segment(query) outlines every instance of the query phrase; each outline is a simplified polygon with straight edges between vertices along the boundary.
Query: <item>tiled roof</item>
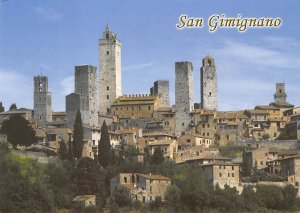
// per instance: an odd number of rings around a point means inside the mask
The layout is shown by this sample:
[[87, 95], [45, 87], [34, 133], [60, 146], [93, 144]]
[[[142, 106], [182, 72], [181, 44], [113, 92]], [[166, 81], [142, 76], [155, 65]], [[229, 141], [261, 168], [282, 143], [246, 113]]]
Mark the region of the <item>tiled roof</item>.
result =
[[166, 180], [171, 181], [171, 179], [167, 177], [161, 175], [147, 174], [143, 174], [137, 173], [137, 175], [144, 177], [147, 179], [156, 180]]

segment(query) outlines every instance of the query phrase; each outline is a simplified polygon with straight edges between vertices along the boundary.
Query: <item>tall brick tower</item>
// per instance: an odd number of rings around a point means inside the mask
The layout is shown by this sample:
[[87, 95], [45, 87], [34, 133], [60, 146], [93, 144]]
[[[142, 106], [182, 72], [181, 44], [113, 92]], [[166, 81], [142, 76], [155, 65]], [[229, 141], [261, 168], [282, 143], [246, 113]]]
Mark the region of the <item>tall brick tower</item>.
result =
[[99, 58], [100, 56], [99, 63], [100, 61], [99, 68], [99, 115], [111, 115], [111, 105], [115, 99], [122, 95], [121, 69], [121, 41], [118, 40], [116, 34], [110, 31], [108, 24], [102, 37], [99, 41]]
[[40, 126], [46, 126], [48, 122], [52, 122], [52, 117], [51, 98], [51, 94], [48, 90], [48, 79], [46, 76], [42, 76], [38, 75], [39, 76], [34, 76], [34, 117]]
[[175, 82], [175, 100], [176, 112], [175, 116], [176, 128], [176, 135], [179, 135], [190, 130], [191, 119], [190, 112], [194, 109], [193, 86], [193, 66], [191, 62], [176, 62], [175, 65], [175, 73], [176, 77]]
[[97, 96], [97, 88], [96, 84], [97, 72], [96, 70], [97, 68], [91, 65], [82, 65], [78, 66], [75, 66], [75, 91], [67, 96], [66, 97], [66, 110], [67, 128], [73, 128], [77, 112], [80, 111], [81, 113], [82, 123], [86, 125], [94, 127], [98, 127], [98, 119]]
[[214, 60], [215, 59], [210, 56], [206, 56], [202, 61], [201, 74], [201, 100], [202, 108], [208, 110], [217, 110], [218, 108], [217, 93], [217, 77], [216, 68]]

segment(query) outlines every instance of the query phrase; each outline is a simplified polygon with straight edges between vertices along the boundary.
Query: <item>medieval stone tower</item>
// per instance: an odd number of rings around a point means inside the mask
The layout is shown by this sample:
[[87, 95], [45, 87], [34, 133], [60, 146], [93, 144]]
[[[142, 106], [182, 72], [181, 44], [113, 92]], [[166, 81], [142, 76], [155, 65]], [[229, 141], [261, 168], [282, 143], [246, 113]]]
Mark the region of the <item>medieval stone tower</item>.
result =
[[284, 104], [288, 103], [286, 101], [287, 95], [285, 91], [285, 83], [276, 83], [276, 93], [274, 95], [274, 100], [276, 104]]
[[80, 110], [81, 113], [82, 123], [86, 125], [94, 127], [98, 127], [98, 118], [97, 95], [97, 86], [96, 82], [97, 76], [96, 67], [89, 65], [83, 65], [79, 66], [75, 66], [75, 91], [66, 97], [66, 110], [67, 128], [73, 128], [77, 112]]
[[100, 61], [99, 68], [99, 115], [110, 115], [111, 113], [110, 108], [111, 110], [111, 105], [115, 99], [122, 95], [121, 69], [121, 42], [117, 38], [115, 34], [109, 30], [108, 24], [102, 37], [99, 41], [99, 58], [100, 56], [99, 63]]
[[193, 89], [193, 66], [191, 62], [176, 62], [175, 65], [175, 101], [176, 113], [175, 118], [176, 126], [176, 130], [175, 135], [179, 135], [190, 130], [191, 119], [190, 112], [194, 110]]
[[160, 101], [161, 107], [168, 107], [170, 106], [169, 89], [169, 81], [167, 80], [159, 80], [154, 82], [154, 86], [150, 88], [150, 95], [158, 95], [160, 97]]
[[210, 56], [206, 56], [202, 61], [201, 74], [201, 100], [202, 108], [208, 110], [217, 110], [218, 108], [217, 93], [217, 77], [216, 68], [214, 60], [215, 59]]
[[51, 94], [48, 90], [48, 79], [46, 76], [42, 76], [38, 75], [39, 76], [34, 76], [34, 117], [40, 126], [45, 126], [48, 122], [52, 122], [52, 117], [51, 98]]

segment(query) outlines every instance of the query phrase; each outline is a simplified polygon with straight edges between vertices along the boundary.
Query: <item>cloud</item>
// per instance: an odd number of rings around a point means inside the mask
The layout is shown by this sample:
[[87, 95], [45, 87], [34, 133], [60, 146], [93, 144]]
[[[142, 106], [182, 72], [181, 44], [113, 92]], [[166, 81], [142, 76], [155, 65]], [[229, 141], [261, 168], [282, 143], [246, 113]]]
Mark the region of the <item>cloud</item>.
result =
[[65, 95], [67, 95], [74, 92], [74, 76], [71, 76], [67, 77], [63, 79], [62, 80], [60, 83], [60, 85], [62, 89], [61, 91], [61, 95], [67, 96]]
[[62, 18], [62, 14], [61, 14], [54, 10], [50, 8], [44, 8], [40, 6], [36, 8], [35, 7], [35, 12], [40, 15], [45, 19], [51, 21], [57, 21], [61, 19]]
[[[297, 95], [300, 90], [297, 80], [300, 76], [299, 70], [300, 64], [300, 53], [299, 49], [300, 45], [300, 41], [287, 37], [262, 37], [255, 40], [242, 40], [229, 38], [221, 39], [210, 46], [208, 45], [199, 44], [194, 55], [198, 58], [199, 52], [204, 52], [209, 53], [214, 57], [217, 68], [218, 80], [218, 98], [220, 110], [235, 110], [239, 109], [252, 108], [257, 105], [268, 104], [273, 101], [273, 96], [275, 92], [275, 83], [280, 82], [285, 82], [288, 96], [288, 101], [297, 105], [299, 102]], [[195, 96], [197, 96], [198, 91], [195, 91]]]
[[123, 67], [123, 71], [126, 72], [134, 71], [147, 68], [151, 67], [156, 63], [151, 62], [149, 63], [137, 64], [125, 66]]
[[19, 73], [15, 71], [2, 68], [0, 68], [0, 82], [1, 100], [4, 104], [6, 109], [7, 110], [12, 103], [16, 103], [18, 108], [22, 107], [31, 108], [33, 107], [33, 86], [32, 79]]

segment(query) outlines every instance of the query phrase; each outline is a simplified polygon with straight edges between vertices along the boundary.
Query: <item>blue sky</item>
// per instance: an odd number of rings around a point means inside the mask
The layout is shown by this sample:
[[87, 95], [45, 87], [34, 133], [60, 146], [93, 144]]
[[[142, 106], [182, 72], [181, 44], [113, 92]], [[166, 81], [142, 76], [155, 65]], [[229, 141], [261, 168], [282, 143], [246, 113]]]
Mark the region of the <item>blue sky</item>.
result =
[[[0, 3], [0, 99], [7, 109], [14, 102], [20, 107], [33, 108], [33, 76], [41, 73], [49, 78], [49, 89], [52, 93], [53, 111], [65, 111], [65, 96], [73, 91], [74, 84], [73, 79], [75, 65], [90, 64], [98, 67], [98, 41], [107, 23], [122, 42], [122, 81], [124, 94], [148, 93], [154, 81], [160, 79], [170, 79], [171, 103], [174, 103], [175, 67], [175, 61], [191, 61], [194, 66], [194, 102], [200, 102], [200, 67], [202, 58], [209, 54], [215, 58], [218, 76], [218, 94], [220, 110], [232, 110], [252, 108], [256, 105], [267, 104], [272, 101], [276, 82], [285, 82], [289, 102], [299, 106], [300, 81], [300, 26], [298, 16], [300, 5], [300, 1], [296, 0], [258, 1], [231, 0], [223, 1], [178, 0], [148, 1], [132, 0], [128, 1], [120, 0], [85, 0], [50, 0], [46, 1], [30, 0], [10, 0]], [[239, 13], [246, 17], [281, 17], [283, 21], [282, 26], [278, 29], [250, 29], [244, 33], [240, 33], [235, 29], [220, 29], [214, 33], [207, 32], [209, 28], [177, 30], [175, 26], [181, 14], [186, 14], [191, 17], [203, 17], [205, 21], [210, 16], [214, 14], [224, 14], [235, 18]]]

